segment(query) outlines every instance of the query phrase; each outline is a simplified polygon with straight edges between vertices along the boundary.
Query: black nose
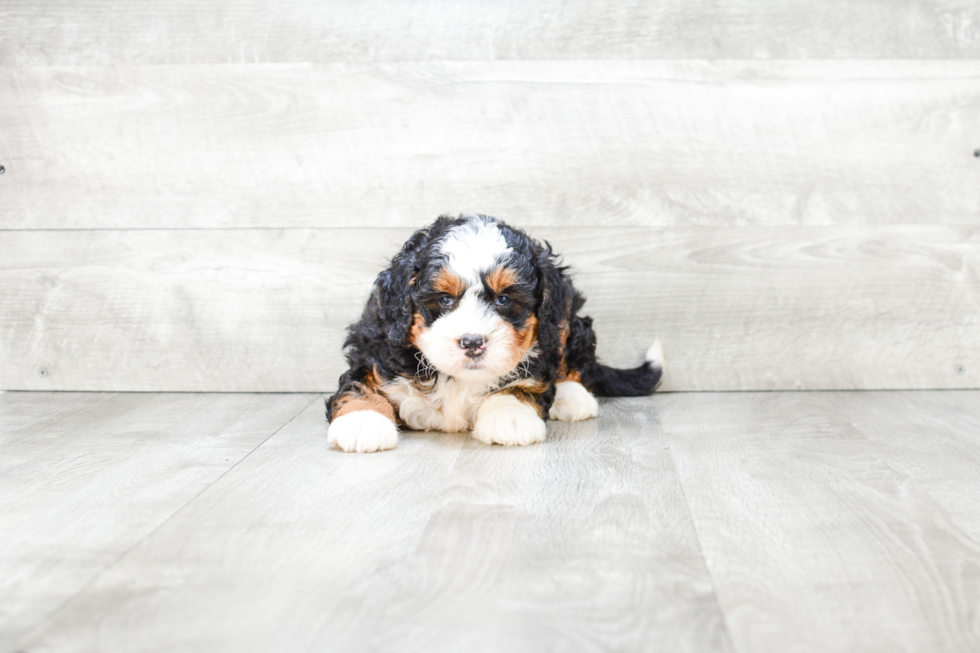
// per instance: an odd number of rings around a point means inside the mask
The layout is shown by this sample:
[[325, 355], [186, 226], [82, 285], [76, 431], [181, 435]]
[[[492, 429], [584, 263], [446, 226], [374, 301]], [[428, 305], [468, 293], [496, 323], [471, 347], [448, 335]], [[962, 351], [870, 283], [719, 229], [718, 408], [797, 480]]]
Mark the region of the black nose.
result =
[[482, 353], [482, 348], [486, 345], [486, 340], [484, 336], [480, 335], [466, 334], [459, 341], [461, 347], [467, 350], [466, 355], [471, 357]]

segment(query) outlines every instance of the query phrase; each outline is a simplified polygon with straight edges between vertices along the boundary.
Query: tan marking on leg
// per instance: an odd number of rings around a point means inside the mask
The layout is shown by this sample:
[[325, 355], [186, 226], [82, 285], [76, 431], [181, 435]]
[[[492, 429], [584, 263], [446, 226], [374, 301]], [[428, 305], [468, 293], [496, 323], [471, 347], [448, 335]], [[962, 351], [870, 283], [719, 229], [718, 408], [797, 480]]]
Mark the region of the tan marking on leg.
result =
[[570, 332], [568, 321], [564, 319], [559, 325], [559, 355], [560, 357], [558, 369], [556, 371], [557, 378], [560, 380], [568, 373], [565, 357], [567, 342]]
[[349, 395], [339, 400], [335, 406], [335, 410], [334, 417], [340, 417], [346, 414], [358, 411], [369, 410], [379, 413], [393, 421], [391, 422], [396, 422], [394, 410], [391, 404], [386, 398], [379, 394], [371, 393], [360, 396]]
[[340, 397], [335, 399], [332, 405], [332, 415], [336, 416], [337, 412], [343, 408], [343, 406], [355, 398], [355, 395], [349, 394], [345, 394]]
[[368, 373], [363, 384], [365, 388], [368, 392], [377, 393], [384, 382], [381, 378], [376, 365], [374, 365], [371, 372]]
[[[558, 382], [567, 381], [572, 381], [576, 382], [581, 383], [581, 376], [579, 370], [565, 370], [564, 372], [558, 375], [557, 380]], [[564, 360], [562, 363], [564, 367]]]
[[548, 384], [542, 380], [534, 378], [525, 378], [509, 384], [508, 388], [516, 388], [533, 395], [540, 394], [546, 391], [548, 387]]
[[515, 385], [501, 390], [498, 394], [508, 394], [513, 396], [523, 403], [533, 408], [541, 419], [547, 419], [542, 407], [533, 396], [540, 392], [530, 392], [526, 389]]

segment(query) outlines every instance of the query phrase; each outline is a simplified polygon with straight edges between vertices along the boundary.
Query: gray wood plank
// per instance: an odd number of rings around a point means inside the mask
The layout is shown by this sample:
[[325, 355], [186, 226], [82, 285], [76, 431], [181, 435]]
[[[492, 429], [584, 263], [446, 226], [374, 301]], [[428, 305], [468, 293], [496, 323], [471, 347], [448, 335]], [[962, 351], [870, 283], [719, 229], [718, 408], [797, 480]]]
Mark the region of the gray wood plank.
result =
[[511, 0], [480, 4], [446, 0], [294, 2], [279, 6], [266, 1], [188, 0], [119, 3], [100, 0], [37, 3], [30, 0], [6, 0], [0, 7], [0, 65], [49, 65], [138, 64], [463, 59], [731, 58], [967, 58], [980, 56], [980, 10], [969, 0], [908, 0], [861, 2], [834, 0], [811, 4], [739, 0], [730, 2], [669, 0], [655, 3], [631, 0], [610, 5], [580, 0], [541, 0], [532, 4]]
[[488, 447], [462, 435], [410, 433], [393, 452], [354, 456], [326, 447], [320, 407], [312, 406], [90, 586], [26, 643], [30, 651], [215, 651], [355, 651], [721, 651], [730, 650], [680, 489], [655, 418], [635, 402], [606, 403], [597, 422], [552, 425], [548, 442], [526, 448]]
[[0, 324], [0, 387], [34, 389], [233, 391], [248, 387], [257, 391], [323, 391], [335, 388], [342, 369], [341, 347], [347, 325], [359, 315], [376, 276], [410, 232], [345, 231], [341, 230], [7, 232], [0, 244], [4, 281], [0, 283], [0, 314], [7, 316]]
[[440, 213], [473, 211], [500, 215], [527, 226], [878, 224], [916, 223], [975, 224], [980, 207], [980, 164], [972, 153], [980, 144], [980, 68], [975, 61], [604, 61], [424, 62], [365, 64], [0, 68], [0, 165], [0, 229], [93, 228], [415, 226]]
[[736, 651], [976, 651], [980, 646], [977, 608], [980, 604], [980, 520], [975, 509], [980, 482], [977, 433], [980, 393], [886, 393], [675, 395], [658, 396], [659, 412]]
[[189, 395], [2, 393], [0, 401], [0, 539], [0, 649], [11, 652], [31, 632], [121, 556], [154, 531], [307, 406], [316, 397], [307, 395]]
[[[974, 229], [923, 226], [833, 227], [618, 229], [532, 229], [533, 235], [550, 241], [577, 273], [576, 282], [590, 300], [585, 309], [596, 321], [600, 357], [610, 365], [633, 366], [658, 333], [662, 337], [668, 362], [664, 390], [838, 389], [979, 387], [980, 243]], [[12, 389], [274, 391], [329, 391], [343, 370], [341, 347], [347, 325], [359, 315], [374, 279], [410, 230], [215, 230], [6, 232], [0, 242], [0, 365], [0, 387]]]
[[599, 320], [599, 355], [621, 366], [637, 362], [630, 353], [640, 351], [652, 331], [662, 334], [668, 361], [664, 390], [780, 390], [977, 388], [980, 384], [980, 322], [974, 302], [980, 295], [980, 283], [973, 272], [980, 264], [976, 231], [928, 227], [862, 228], [788, 227], [782, 228], [624, 230], [609, 239], [586, 233], [553, 238], [569, 247], [567, 260], [582, 271], [576, 282], [589, 299], [588, 311]]

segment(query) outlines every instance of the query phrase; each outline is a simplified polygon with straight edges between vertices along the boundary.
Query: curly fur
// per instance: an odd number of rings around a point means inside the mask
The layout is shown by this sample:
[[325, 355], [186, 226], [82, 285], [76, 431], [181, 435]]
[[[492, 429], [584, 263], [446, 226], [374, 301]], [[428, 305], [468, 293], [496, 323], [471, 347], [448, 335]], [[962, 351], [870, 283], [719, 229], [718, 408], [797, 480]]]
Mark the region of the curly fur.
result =
[[[591, 318], [577, 314], [586, 300], [572, 285], [567, 270], [547, 242], [542, 243], [490, 216], [470, 215], [455, 218], [444, 216], [412, 235], [378, 277], [360, 320], [350, 326], [345, 348], [350, 369], [339, 378], [339, 391], [326, 402], [327, 421], [355, 410], [371, 410], [394, 415], [395, 422], [429, 429], [452, 423], [472, 429], [481, 401], [500, 393], [512, 395], [545, 418], [554, 402], [556, 382], [578, 381], [594, 395], [617, 396], [645, 395], [654, 391], [662, 377], [658, 361], [647, 361], [632, 370], [618, 370], [599, 364], [595, 354], [596, 340]], [[476, 371], [447, 375], [444, 362], [430, 350], [431, 362], [424, 351], [427, 333], [449, 323], [449, 314], [464, 307], [503, 333], [500, 340], [516, 351], [502, 350], [492, 339], [487, 348], [514, 359], [502, 373], [484, 379], [478, 354], [473, 364], [450, 344], [448, 352]], [[445, 278], [454, 278], [446, 243], [481, 238], [491, 231], [497, 244], [507, 244], [490, 263], [509, 287], [494, 289], [489, 269], [468, 270], [465, 279], [480, 278], [480, 286], [470, 281], [465, 296], [444, 290]], [[410, 399], [440, 419], [408, 419], [403, 405]], [[495, 253], [475, 243], [472, 252], [491, 257]], [[466, 401], [453, 399], [448, 393], [465, 394]], [[447, 415], [453, 409], [466, 415]], [[441, 305], [452, 300], [453, 307]]]

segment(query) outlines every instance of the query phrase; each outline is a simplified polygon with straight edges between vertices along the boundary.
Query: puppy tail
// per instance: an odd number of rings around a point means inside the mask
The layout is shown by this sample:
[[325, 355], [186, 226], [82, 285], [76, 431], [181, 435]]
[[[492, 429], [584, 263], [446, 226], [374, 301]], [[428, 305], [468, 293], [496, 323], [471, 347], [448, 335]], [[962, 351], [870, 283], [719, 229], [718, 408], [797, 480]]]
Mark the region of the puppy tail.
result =
[[594, 394], [600, 396], [642, 396], [652, 394], [661, 383], [664, 367], [664, 352], [658, 336], [646, 352], [644, 362], [638, 367], [630, 369], [618, 369], [599, 364], [593, 368], [587, 378], [583, 374], [583, 384]]

